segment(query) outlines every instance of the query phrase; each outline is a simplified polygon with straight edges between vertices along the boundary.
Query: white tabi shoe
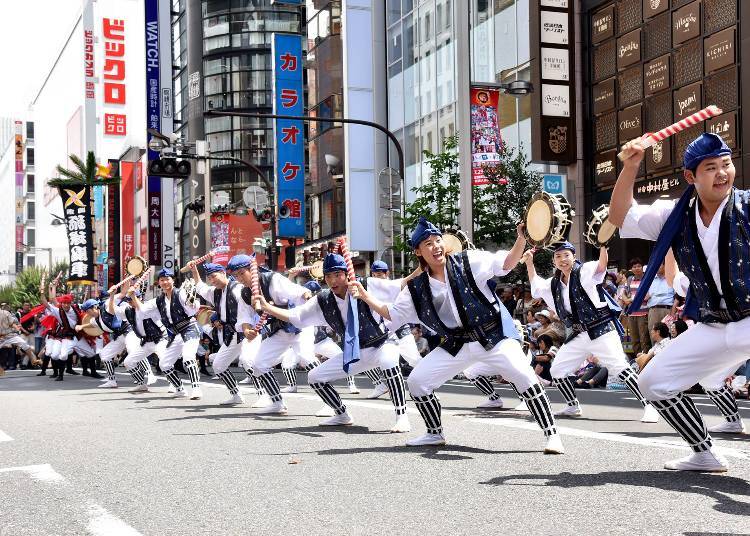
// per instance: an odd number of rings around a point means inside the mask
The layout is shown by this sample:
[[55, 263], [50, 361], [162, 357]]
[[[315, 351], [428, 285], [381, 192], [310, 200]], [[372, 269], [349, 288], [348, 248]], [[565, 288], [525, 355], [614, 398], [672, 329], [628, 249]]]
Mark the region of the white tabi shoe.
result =
[[554, 413], [554, 416], [573, 417], [578, 417], [582, 416], [582, 411], [579, 405], [573, 406], [567, 406], [562, 410], [560, 410]]
[[744, 424], [742, 420], [734, 422], [729, 422], [725, 420], [721, 423], [717, 425], [708, 428], [709, 433], [727, 433], [742, 434], [746, 433], [746, 429]]
[[147, 383], [146, 381], [147, 386], [149, 386], [154, 384], [157, 382], [157, 378], [155, 376], [152, 372], [149, 372], [147, 375]]
[[288, 386], [281, 389], [280, 390], [281, 393], [296, 393], [297, 391], [297, 386]]
[[168, 392], [169, 394], [173, 394], [177, 392], [175, 386], [170, 383], [168, 387]]
[[245, 385], [248, 384], [252, 384], [253, 382], [251, 377], [247, 376], [242, 380], [237, 383]]
[[641, 422], [646, 423], [658, 423], [660, 416], [658, 412], [652, 405], [649, 404], [644, 407], [644, 412], [640, 420]]
[[172, 396], [174, 398], [188, 398], [187, 392], [186, 392], [184, 388], [182, 389], [174, 392]]
[[348, 388], [350, 394], [359, 394], [360, 392], [359, 388], [358, 388], [354, 382], [350, 382], [352, 383], [349, 383]]
[[544, 450], [544, 454], [564, 454], [564, 448], [560, 438], [559, 434], [552, 434], [547, 440]]
[[142, 385], [137, 385], [129, 390], [128, 392], [133, 393], [139, 393], [148, 392], [149, 390], [148, 386], [145, 384], [140, 384]]
[[728, 463], [723, 457], [709, 450], [709, 451], [694, 453], [686, 457], [669, 461], [664, 464], [665, 469], [681, 471], [714, 472], [726, 472], [728, 469]]
[[267, 394], [265, 394], [261, 396], [251, 405], [251, 408], [264, 408], [269, 406], [273, 403], [272, 402], [270, 398]]
[[440, 445], [444, 445], [446, 442], [445, 438], [443, 434], [432, 434], [428, 433], [419, 437], [411, 439], [406, 441], [406, 446], [419, 446]]
[[277, 402], [273, 402], [266, 407], [262, 408], [255, 412], [255, 414], [272, 414], [285, 415], [289, 412], [283, 401], [279, 401]]
[[112, 380], [109, 380], [98, 386], [98, 388], [117, 388], [118, 386], [116, 381]]
[[326, 405], [323, 406], [323, 407], [316, 412], [315, 416], [318, 417], [332, 417], [336, 415], [334, 410], [330, 407]]
[[239, 393], [236, 394], [232, 395], [230, 398], [220, 402], [220, 405], [235, 405], [244, 404], [245, 402], [243, 396]]
[[481, 409], [498, 409], [503, 408], [503, 400], [499, 398], [494, 400], [489, 399], [477, 405], [476, 408]]
[[322, 426], [347, 426], [353, 424], [353, 420], [350, 415], [346, 412], [339, 415], [335, 415], [329, 419], [326, 420], [319, 423]]
[[192, 388], [190, 398], [192, 400], [197, 400], [201, 399], [203, 395], [202, 391], [200, 387], [194, 387], [196, 388]]
[[382, 384], [377, 385], [371, 393], [366, 396], [367, 399], [376, 399], [382, 396], [388, 392], [387, 386], [383, 382]]
[[396, 421], [390, 430], [391, 433], [405, 433], [411, 431], [410, 423], [407, 415], [403, 414], [398, 416]]
[[516, 411], [529, 411], [528, 408], [528, 407], [525, 401], [521, 401], [518, 405], [513, 408], [515, 412]]

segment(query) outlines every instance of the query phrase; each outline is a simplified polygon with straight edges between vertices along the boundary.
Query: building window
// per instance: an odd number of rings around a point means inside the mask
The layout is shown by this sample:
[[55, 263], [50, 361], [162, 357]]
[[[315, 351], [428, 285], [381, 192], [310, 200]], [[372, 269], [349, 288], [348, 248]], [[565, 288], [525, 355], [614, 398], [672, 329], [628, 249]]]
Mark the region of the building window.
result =
[[27, 166], [34, 166], [34, 149], [32, 148], [27, 148], [27, 162]]
[[27, 139], [32, 140], [34, 139], [34, 123], [32, 122], [27, 122], [26, 125], [26, 135]]
[[27, 220], [35, 220], [35, 204], [33, 201], [29, 201], [28, 203], [27, 201]]
[[35, 191], [35, 175], [33, 174], [27, 174], [26, 179], [26, 190], [28, 194], [34, 193]]
[[35, 246], [35, 229], [27, 228], [26, 231], [26, 245], [30, 248], [34, 248]]
[[30, 255], [26, 257], [27, 261], [27, 267], [34, 267], [35, 265], [35, 256], [31, 255]]

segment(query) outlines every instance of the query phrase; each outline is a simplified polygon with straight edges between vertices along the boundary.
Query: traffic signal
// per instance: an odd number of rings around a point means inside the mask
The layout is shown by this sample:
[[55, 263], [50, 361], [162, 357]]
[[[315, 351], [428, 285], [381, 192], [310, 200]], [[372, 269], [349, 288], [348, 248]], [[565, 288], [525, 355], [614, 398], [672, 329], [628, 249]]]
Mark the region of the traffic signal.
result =
[[270, 221], [272, 217], [272, 211], [269, 207], [261, 211], [255, 210], [257, 209], [252, 209], [253, 215], [256, 221], [265, 223]]
[[159, 158], [149, 161], [148, 167], [149, 175], [176, 178], [188, 178], [191, 172], [191, 163], [187, 160], [179, 160], [175, 158]]

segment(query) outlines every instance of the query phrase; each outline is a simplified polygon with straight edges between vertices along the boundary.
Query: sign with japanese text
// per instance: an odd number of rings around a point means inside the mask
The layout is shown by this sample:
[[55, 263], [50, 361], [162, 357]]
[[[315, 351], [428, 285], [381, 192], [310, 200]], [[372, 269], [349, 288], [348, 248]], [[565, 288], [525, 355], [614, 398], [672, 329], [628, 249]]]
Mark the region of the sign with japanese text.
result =
[[123, 161], [121, 165], [120, 205], [121, 239], [120, 243], [121, 251], [121, 258], [124, 264], [129, 259], [137, 254], [135, 248], [135, 220], [134, 209], [135, 191], [134, 187], [136, 168], [135, 163]]
[[116, 283], [120, 273], [120, 220], [118, 213], [120, 209], [120, 192], [116, 185], [112, 185], [107, 188], [107, 211], [108, 215], [107, 224], [107, 258], [112, 264], [112, 268], [107, 270], [107, 288]]
[[[304, 149], [304, 127], [302, 121], [279, 119], [274, 124], [276, 157], [275, 161], [277, 202], [279, 208], [278, 235], [285, 237], [305, 237], [304, 199], [304, 176], [305, 172]], [[302, 36], [296, 35], [274, 33], [272, 42], [274, 106], [274, 114], [304, 116], [302, 48]]]
[[94, 45], [95, 41], [93, 28], [87, 27], [84, 30], [84, 70], [85, 92], [85, 97], [86, 101], [95, 101], [95, 86], [96, 82], [95, 73], [95, 64]]
[[62, 201], [69, 246], [69, 255], [70, 261], [68, 283], [90, 284], [95, 283], [93, 247], [92, 240], [93, 236], [91, 206], [90, 187], [81, 184], [59, 187], [60, 196]]
[[24, 210], [24, 195], [23, 191], [24, 179], [23, 163], [24, 155], [23, 128], [23, 123], [20, 121], [15, 121], [15, 234], [16, 238], [15, 243], [15, 251], [22, 254], [16, 256], [16, 273], [22, 272], [23, 268], [24, 236], [23, 216]]
[[127, 118], [124, 112], [126, 102], [125, 19], [112, 19], [104, 17], [102, 21], [102, 36], [104, 51], [103, 76], [103, 96], [104, 110], [103, 117], [104, 135], [123, 136], [127, 135]]
[[226, 265], [230, 258], [229, 244], [230, 224], [229, 214], [211, 214], [211, 250], [220, 250], [213, 258], [212, 262], [218, 263]]
[[160, 177], [148, 176], [147, 200], [148, 222], [148, 263], [155, 266], [162, 264], [162, 237], [161, 214], [162, 209], [161, 204], [162, 198]]
[[482, 168], [484, 164], [496, 165], [500, 160], [500, 155], [502, 140], [499, 125], [499, 91], [476, 88], [472, 88], [470, 97], [471, 109], [471, 136], [472, 158], [472, 185], [477, 186], [489, 183]]

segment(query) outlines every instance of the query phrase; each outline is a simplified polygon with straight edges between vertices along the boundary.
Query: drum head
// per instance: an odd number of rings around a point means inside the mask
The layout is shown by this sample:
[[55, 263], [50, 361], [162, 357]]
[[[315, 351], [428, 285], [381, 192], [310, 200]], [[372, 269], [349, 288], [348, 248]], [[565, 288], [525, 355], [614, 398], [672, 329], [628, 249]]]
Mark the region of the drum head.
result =
[[547, 199], [541, 198], [532, 201], [528, 207], [525, 218], [525, 230], [528, 241], [534, 245], [545, 245], [551, 231], [553, 218], [552, 206]]
[[464, 250], [461, 240], [454, 234], [447, 233], [442, 236], [445, 247], [445, 254], [452, 254], [459, 253]]
[[146, 269], [147, 265], [146, 260], [139, 256], [135, 256], [127, 261], [126, 266], [126, 270], [128, 274], [133, 276], [138, 277], [143, 274]]
[[323, 270], [323, 260], [316, 260], [311, 266], [309, 273], [313, 278], [318, 279], [323, 279], [324, 275]]
[[210, 318], [214, 312], [213, 308], [206, 306], [201, 306], [199, 310], [196, 314], [196, 318], [197, 322], [201, 325], [206, 325], [210, 323]]
[[87, 313], [85, 313], [81, 320], [81, 324], [85, 326], [81, 330], [87, 335], [93, 337], [97, 337], [103, 335], [103, 330], [97, 326], [90, 325], [90, 322], [93, 317], [94, 316]]

